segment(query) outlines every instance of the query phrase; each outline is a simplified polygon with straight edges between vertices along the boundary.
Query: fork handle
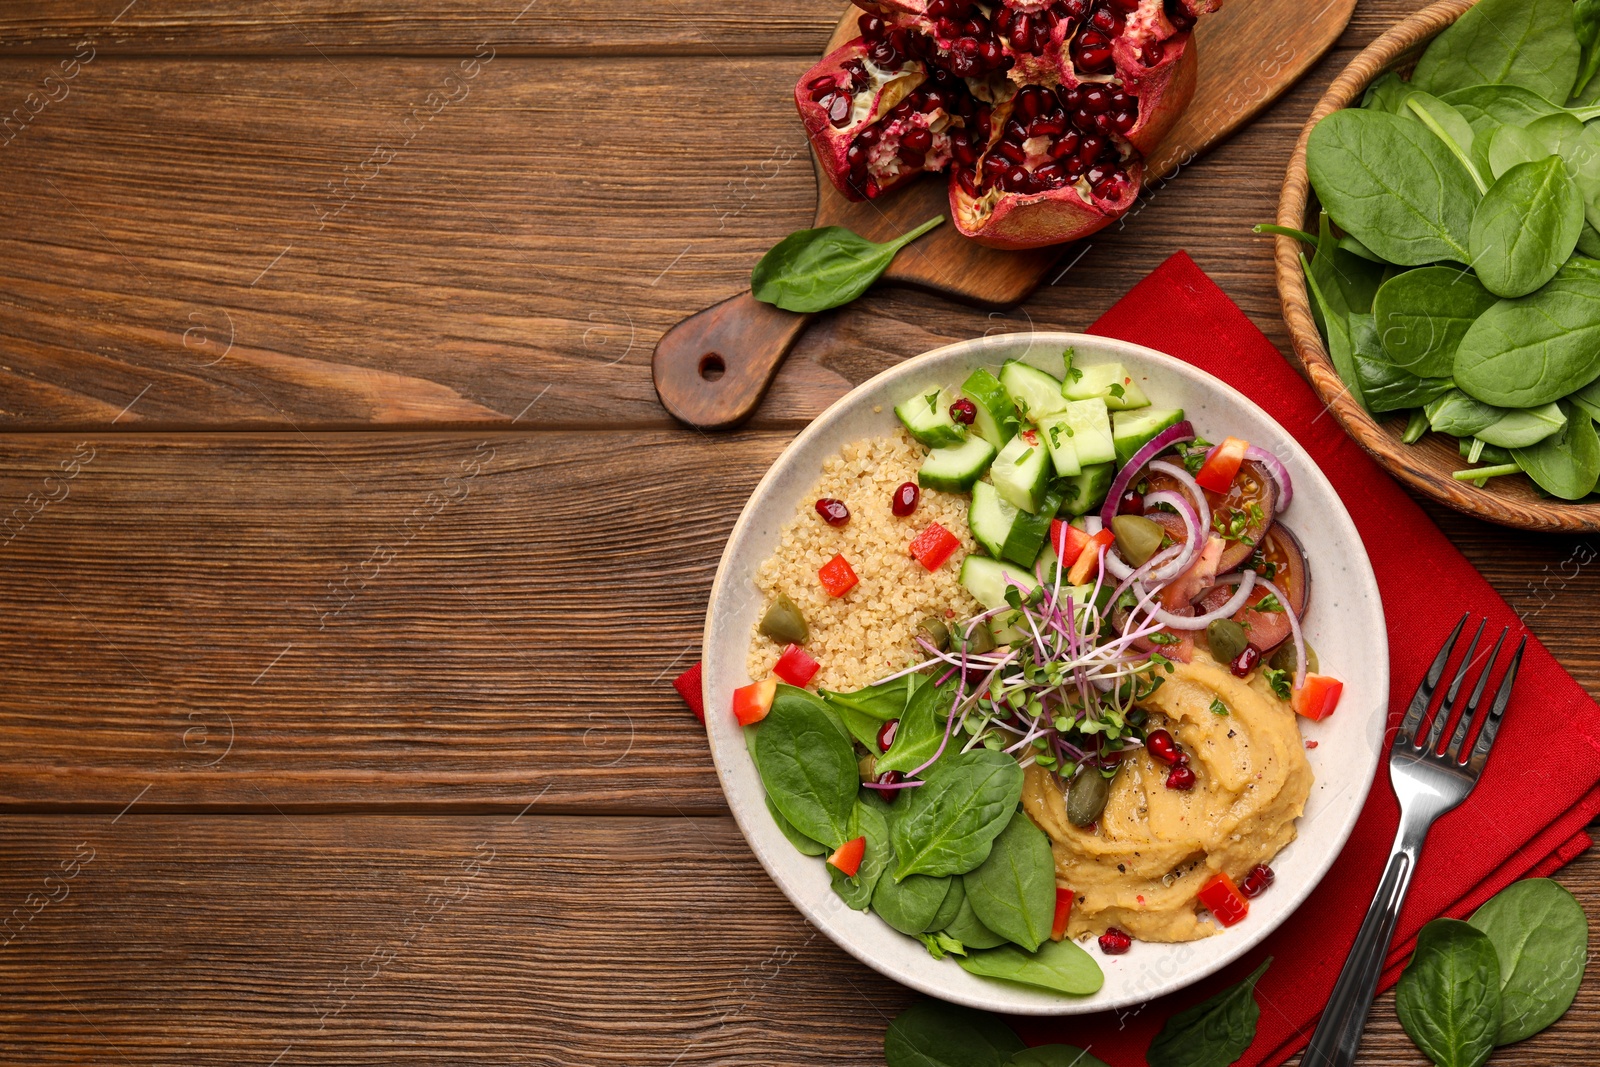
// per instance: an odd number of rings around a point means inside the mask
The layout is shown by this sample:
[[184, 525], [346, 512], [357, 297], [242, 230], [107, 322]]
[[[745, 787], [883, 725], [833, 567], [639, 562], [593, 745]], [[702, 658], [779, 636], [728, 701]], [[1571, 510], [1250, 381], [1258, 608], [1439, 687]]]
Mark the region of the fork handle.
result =
[[1428, 826], [1413, 827], [1404, 818], [1375, 897], [1301, 1063], [1301, 1067], [1349, 1067], [1353, 1065], [1398, 917], [1405, 899]]

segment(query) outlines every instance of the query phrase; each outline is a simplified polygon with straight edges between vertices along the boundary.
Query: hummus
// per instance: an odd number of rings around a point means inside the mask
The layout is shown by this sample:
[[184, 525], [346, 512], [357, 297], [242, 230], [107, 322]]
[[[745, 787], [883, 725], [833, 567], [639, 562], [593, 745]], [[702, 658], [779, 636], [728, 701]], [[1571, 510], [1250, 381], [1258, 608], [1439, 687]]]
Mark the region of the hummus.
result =
[[[1197, 915], [1196, 892], [1217, 871], [1226, 871], [1237, 883], [1256, 864], [1267, 863], [1296, 836], [1295, 821], [1303, 810], [1313, 780], [1295, 714], [1258, 673], [1244, 681], [1197, 648], [1191, 663], [1178, 663], [1163, 685], [1140, 704], [1150, 715], [1150, 725], [1167, 727], [1190, 758], [1198, 781], [1191, 791], [1170, 790], [1164, 786], [1168, 768], [1142, 751], [1125, 762], [1112, 784], [1107, 804], [1095, 830], [1073, 826], [1067, 819], [1063, 790], [1056, 776], [1035, 764], [1027, 768], [1023, 800], [1024, 808], [1052, 840], [1058, 883], [1075, 893], [1068, 936], [1100, 933], [1114, 926], [1143, 941], [1184, 942], [1215, 934], [1221, 928]], [[1216, 699], [1229, 709], [1226, 717], [1211, 710]]]

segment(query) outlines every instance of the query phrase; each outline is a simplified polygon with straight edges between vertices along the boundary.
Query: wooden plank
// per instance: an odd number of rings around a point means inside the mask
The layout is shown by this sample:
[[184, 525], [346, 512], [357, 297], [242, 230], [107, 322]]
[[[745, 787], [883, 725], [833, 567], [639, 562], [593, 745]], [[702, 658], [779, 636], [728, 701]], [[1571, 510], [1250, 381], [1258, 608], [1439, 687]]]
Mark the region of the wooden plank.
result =
[[[277, 816], [159, 817], [133, 812], [113, 824], [110, 817], [6, 818], [0, 821], [0, 897], [12, 921], [0, 963], [0, 1053], [7, 1062], [152, 1064], [232, 1062], [253, 1064], [519, 1062], [667, 1067], [672, 1064], [881, 1065], [883, 1029], [915, 996], [852, 959], [804, 922], [766, 877], [730, 820], [555, 817], [441, 818]], [[1585, 1061], [1600, 1021], [1600, 985], [1587, 983], [1567, 1016], [1542, 1035], [1495, 1053], [1507, 1067]], [[1377, 1004], [1361, 1063], [1423, 1064], [1399, 1028], [1388, 996]], [[1590, 852], [1562, 874], [1591, 916], [1600, 915], [1600, 861]]]

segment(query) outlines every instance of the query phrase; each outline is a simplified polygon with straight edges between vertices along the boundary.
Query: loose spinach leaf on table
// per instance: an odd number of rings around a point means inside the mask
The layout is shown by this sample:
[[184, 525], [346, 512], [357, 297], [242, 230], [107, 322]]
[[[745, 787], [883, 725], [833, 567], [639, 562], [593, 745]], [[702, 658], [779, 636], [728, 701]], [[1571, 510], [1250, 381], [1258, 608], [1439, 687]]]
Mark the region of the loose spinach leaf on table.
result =
[[1547, 283], [1571, 257], [1585, 221], [1583, 203], [1561, 157], [1553, 155], [1542, 160], [1515, 165], [1497, 179], [1475, 211], [1471, 227], [1472, 265], [1483, 287], [1502, 298], [1524, 297]]
[[1197, 1005], [1170, 1017], [1145, 1054], [1148, 1067], [1227, 1067], [1238, 1059], [1253, 1042], [1260, 1013], [1254, 994], [1255, 986], [1273, 961], [1270, 956], [1244, 981]]
[[[943, 686], [923, 685], [909, 703], [896, 728], [895, 735], [889, 749], [877, 758], [876, 769], [880, 773], [892, 770], [907, 773], [927, 763], [944, 743], [956, 687], [953, 681]], [[955, 741], [946, 746], [947, 753], [957, 745]]]
[[1396, 1009], [1403, 1027], [1416, 1045], [1439, 1067], [1479, 1067], [1492, 1053], [1500, 1016], [1499, 966], [1494, 945], [1486, 934], [1463, 921], [1441, 918], [1425, 925], [1418, 936], [1416, 951], [1402, 975], [1396, 990]]
[[859, 772], [850, 737], [822, 701], [806, 691], [780, 684], [769, 713], [757, 729], [754, 750], [756, 765], [770, 799], [796, 831], [833, 849], [850, 839], [849, 831], [860, 785]]
[[1574, 22], [1571, 0], [1483, 0], [1436, 37], [1419, 61], [1412, 79], [1414, 87], [1439, 95], [1465, 87], [1487, 84], [1511, 84], [1525, 87], [1551, 100], [1566, 101], [1571, 95], [1577, 78], [1581, 51]]
[[1449, 267], [1425, 267], [1398, 274], [1382, 284], [1373, 301], [1373, 311], [1382, 345], [1396, 365], [1422, 378], [1444, 378], [1452, 372], [1455, 352], [1471, 324], [1498, 301], [1481, 285], [1473, 274]]
[[1515, 882], [1478, 909], [1467, 922], [1487, 935], [1495, 948], [1499, 965], [1501, 1005], [1495, 1045], [1510, 1044], [1543, 1030], [1564, 1014], [1576, 996], [1588, 958], [1588, 925], [1584, 911], [1569, 891], [1553, 880], [1536, 878]]
[[1452, 389], [1454, 384], [1447, 378], [1422, 378], [1396, 365], [1382, 345], [1374, 316], [1352, 314], [1348, 318], [1355, 368], [1360, 384], [1360, 395], [1368, 410], [1378, 413], [1406, 410], [1423, 406]]
[[964, 896], [963, 901], [955, 917], [945, 928], [944, 932], [964, 945], [967, 949], [980, 949], [993, 948], [1006, 943], [1007, 938], [988, 929], [978, 918], [972, 907], [971, 900]]
[[933, 1001], [921, 1001], [899, 1015], [890, 1024], [883, 1041], [887, 1067], [1005, 1067], [1013, 1055], [1024, 1050], [1026, 1044], [996, 1017], [954, 1005]]
[[1576, 404], [1564, 401], [1559, 403], [1567, 418], [1562, 430], [1528, 447], [1511, 449], [1511, 457], [1539, 487], [1552, 496], [1567, 500], [1581, 500], [1593, 492], [1600, 481], [1600, 437], [1589, 414]]
[[988, 858], [974, 870], [963, 876], [967, 897], [977, 918], [989, 929], [1031, 952], [1050, 937], [1055, 907], [1055, 865], [1048, 836], [1020, 809], [1013, 816], [1004, 831], [996, 838]]
[[1053, 1044], [1034, 1047], [1015, 1054], [1009, 1062], [1008, 1067], [1109, 1067], [1103, 1061], [1076, 1046]]
[[866, 843], [860, 866], [854, 876], [847, 876], [831, 865], [827, 867], [834, 890], [852, 909], [866, 911], [873, 899], [875, 889], [892, 859], [887, 819], [875, 806], [858, 801], [852, 817], [851, 836], [864, 836]]
[[883, 273], [899, 250], [944, 221], [942, 216], [928, 221], [895, 240], [881, 244], [870, 241], [843, 227], [833, 226], [799, 231], [786, 237], [766, 253], [752, 271], [752, 291], [755, 298], [793, 312], [818, 312], [843, 305], [857, 299]]
[[1452, 376], [1461, 389], [1483, 402], [1503, 407], [1534, 407], [1560, 398], [1600, 377], [1600, 266], [1578, 258], [1563, 267], [1551, 282], [1533, 294], [1516, 300], [1502, 300], [1482, 315], [1467, 332], [1457, 349]]
[[971, 973], [1073, 995], [1089, 995], [1099, 990], [1105, 981], [1100, 967], [1086, 951], [1071, 940], [1047, 941], [1031, 954], [1010, 943], [990, 950], [972, 952], [958, 960], [959, 966]]
[[989, 854], [994, 839], [1006, 826], [1021, 796], [1024, 774], [1013, 757], [981, 748], [969, 752], [947, 755], [927, 773], [925, 786], [906, 791], [891, 827], [891, 839], [897, 856], [893, 877], [899, 879], [917, 873], [932, 875], [963, 874], [977, 867]]

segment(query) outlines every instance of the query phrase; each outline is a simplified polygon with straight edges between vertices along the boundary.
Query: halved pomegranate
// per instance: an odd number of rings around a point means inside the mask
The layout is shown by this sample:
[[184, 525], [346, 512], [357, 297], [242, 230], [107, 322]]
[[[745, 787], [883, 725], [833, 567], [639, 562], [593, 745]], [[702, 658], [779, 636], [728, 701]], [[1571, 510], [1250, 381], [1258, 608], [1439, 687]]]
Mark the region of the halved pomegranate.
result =
[[1069, 241], [1095, 232], [1124, 214], [1138, 198], [1144, 161], [1194, 96], [1196, 61], [1190, 30], [1199, 16], [1220, 6], [1217, 0], [854, 0], [868, 12], [858, 19], [862, 36], [831, 53], [802, 78], [796, 89], [797, 106], [825, 170], [844, 195], [857, 200], [876, 197], [924, 173], [951, 169], [951, 214], [959, 231], [993, 248], [1029, 248]]

